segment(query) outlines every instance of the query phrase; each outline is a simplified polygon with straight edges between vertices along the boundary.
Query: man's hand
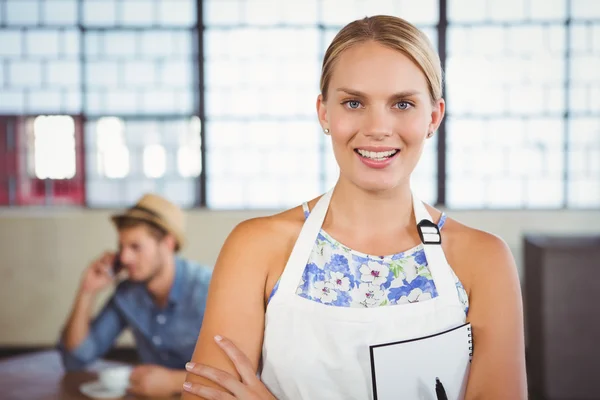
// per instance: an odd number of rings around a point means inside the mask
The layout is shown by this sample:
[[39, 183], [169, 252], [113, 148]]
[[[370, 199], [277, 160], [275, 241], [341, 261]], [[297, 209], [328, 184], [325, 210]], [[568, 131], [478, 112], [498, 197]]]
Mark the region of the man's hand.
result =
[[114, 280], [114, 276], [112, 274], [112, 265], [115, 258], [115, 254], [108, 252], [106, 252], [99, 258], [93, 261], [86, 269], [83, 274], [80, 288], [83, 293], [90, 294], [95, 294], [101, 290], [108, 287]]
[[182, 384], [185, 378], [185, 371], [180, 371], [168, 369], [157, 365], [142, 365], [134, 368], [130, 376], [130, 384], [128, 391], [132, 394], [140, 396], [152, 396], [150, 397], [170, 396], [181, 392]]

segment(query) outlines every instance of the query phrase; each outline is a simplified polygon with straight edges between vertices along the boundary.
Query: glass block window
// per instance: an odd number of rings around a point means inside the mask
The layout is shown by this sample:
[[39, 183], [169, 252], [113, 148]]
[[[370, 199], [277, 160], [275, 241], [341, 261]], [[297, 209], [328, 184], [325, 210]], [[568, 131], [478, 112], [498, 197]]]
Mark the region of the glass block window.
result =
[[447, 124], [447, 206], [454, 208], [525, 208], [598, 207], [600, 203], [600, 174], [595, 162], [598, 158], [600, 97], [595, 95], [599, 90], [600, 51], [594, 37], [600, 27], [600, 20], [588, 21], [600, 12], [600, 3], [572, 0], [533, 0], [526, 2], [518, 0], [448, 1], [446, 93], [448, 103]]
[[569, 90], [568, 94], [569, 116], [567, 123], [568, 135], [568, 152], [566, 200], [567, 205], [571, 207], [592, 208], [598, 208], [600, 204], [600, 46], [600, 2], [585, 0], [571, 0], [571, 11], [572, 21], [569, 38]]
[[[41, 204], [86, 204], [96, 207], [124, 207], [148, 190], [162, 193], [183, 206], [204, 205], [217, 209], [290, 207], [330, 189], [340, 174], [328, 138], [320, 130], [315, 109], [322, 55], [336, 32], [348, 21], [375, 14], [395, 14], [417, 24], [437, 47], [438, 38], [446, 40], [442, 54], [445, 70], [447, 117], [441, 130], [426, 144], [422, 159], [412, 177], [412, 185], [423, 200], [453, 208], [596, 208], [600, 207], [600, 59], [600, 2], [593, 0], [424, 0], [416, 3], [405, 0], [312, 0], [302, 1], [254, 0], [0, 0], [0, 205]], [[47, 150], [55, 144], [57, 152]]]
[[17, 155], [18, 155], [16, 139], [16, 119], [12, 118], [0, 117], [0, 206], [17, 205], [17, 190], [16, 186], [17, 174]]
[[67, 114], [80, 114], [82, 105], [80, 50], [81, 31], [77, 28], [77, 0], [42, 1], [38, 0], [0, 0], [0, 115]]
[[198, 178], [201, 172], [200, 131], [200, 122], [198, 117], [184, 118], [165, 118], [126, 119], [114, 117], [103, 117], [87, 121], [86, 127], [86, 142], [87, 204], [93, 207], [117, 207], [135, 202], [140, 196], [147, 192], [157, 193], [185, 207], [190, 207], [196, 204], [198, 193]]
[[201, 161], [200, 148], [200, 123], [198, 117], [198, 84], [196, 4], [194, 0], [143, 0], [127, 1], [83, 0], [83, 20], [87, 27], [84, 39], [84, 64], [85, 85], [84, 112], [89, 117], [86, 125], [87, 181], [87, 202], [89, 206], [118, 207], [133, 202], [145, 192], [158, 192], [181, 206], [190, 207], [198, 203], [200, 194], [199, 179]]
[[72, 117], [68, 116], [39, 116], [33, 119], [33, 129], [28, 130], [28, 154], [27, 161], [29, 175], [39, 179], [53, 179], [57, 180], [73, 178], [76, 174], [76, 148], [75, 123]]
[[[437, 42], [435, 27], [438, 21], [438, 0], [421, 1], [417, 7], [410, 1], [356, 0], [352, 1], [316, 0], [293, 2], [254, 0], [203, 0], [204, 20], [206, 124], [207, 205], [212, 208], [265, 208], [294, 206], [319, 194], [333, 186], [339, 174], [329, 138], [323, 134], [319, 126], [315, 108], [323, 54], [337, 31], [348, 22], [368, 15], [387, 14], [402, 16], [418, 24]], [[428, 145], [424, 159], [414, 177], [423, 200], [435, 201], [436, 194], [435, 145], [433, 141]]]
[[193, 115], [197, 107], [195, 61], [197, 52], [193, 49], [194, 43], [192, 39], [195, 34], [188, 30], [147, 27], [149, 29], [88, 29], [85, 36], [85, 62], [84, 69], [86, 90], [84, 112], [89, 116], [117, 115]]
[[65, 115], [42, 115], [34, 117], [0, 117], [0, 205], [84, 205], [83, 150], [82, 145], [82, 122], [80, 117]]
[[[86, 144], [88, 189], [86, 193], [87, 205], [125, 207], [143, 190], [168, 191], [174, 202], [188, 206], [198, 204], [201, 191], [196, 181], [201, 169], [200, 145], [198, 59], [197, 0], [0, 0], [0, 116], [45, 115], [38, 121], [59, 121], [51, 115], [79, 115], [89, 122], [85, 124], [85, 136], [99, 139]], [[70, 169], [74, 165], [71, 153], [51, 152], [51, 145], [72, 140], [55, 130], [48, 131], [36, 129], [36, 138], [26, 137], [27, 151], [36, 161], [34, 175], [44, 181], [62, 179], [58, 176], [82, 173]]]

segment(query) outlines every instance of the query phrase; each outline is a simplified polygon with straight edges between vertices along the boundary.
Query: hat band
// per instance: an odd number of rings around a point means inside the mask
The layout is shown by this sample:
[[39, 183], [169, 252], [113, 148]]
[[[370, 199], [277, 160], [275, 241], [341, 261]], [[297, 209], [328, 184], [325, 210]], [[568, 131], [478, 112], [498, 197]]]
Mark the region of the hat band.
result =
[[131, 206], [130, 210], [136, 210], [141, 211], [162, 220], [163, 219], [162, 216], [153, 210], [147, 208], [142, 206], [136, 205], [132, 207]]

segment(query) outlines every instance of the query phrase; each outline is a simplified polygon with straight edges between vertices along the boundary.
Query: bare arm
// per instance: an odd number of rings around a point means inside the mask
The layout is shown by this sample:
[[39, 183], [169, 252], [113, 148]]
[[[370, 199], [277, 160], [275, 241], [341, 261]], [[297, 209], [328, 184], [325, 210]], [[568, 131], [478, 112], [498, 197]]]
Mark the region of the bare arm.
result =
[[474, 351], [466, 396], [467, 400], [483, 399], [487, 400], [502, 399], [527, 399], [527, 388], [525, 362], [523, 314], [522, 298], [516, 266], [509, 248], [501, 239], [483, 232], [475, 232], [477, 256], [473, 257], [472, 250], [469, 257], [479, 265], [472, 265], [472, 279], [468, 320], [473, 326]]
[[[235, 228], [225, 242], [215, 266], [209, 290], [205, 314], [199, 338], [192, 358], [193, 362], [207, 365], [227, 372], [239, 378], [239, 374], [230, 359], [216, 343], [214, 339], [216, 335], [227, 337], [248, 357], [256, 373], [260, 359], [263, 337], [265, 308], [264, 303], [266, 283], [271, 265], [278, 260], [277, 254], [281, 248], [277, 235], [271, 228], [271, 222], [267, 219], [262, 218], [243, 222]], [[196, 375], [188, 374], [186, 380], [211, 387], [220, 387], [214, 383]], [[185, 392], [181, 400], [199, 399], [199, 397]]]

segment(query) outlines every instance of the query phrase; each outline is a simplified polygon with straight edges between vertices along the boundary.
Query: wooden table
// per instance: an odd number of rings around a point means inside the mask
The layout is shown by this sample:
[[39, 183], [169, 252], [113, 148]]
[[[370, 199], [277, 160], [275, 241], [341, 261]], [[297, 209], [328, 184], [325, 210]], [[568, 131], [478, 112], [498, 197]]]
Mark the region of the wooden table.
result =
[[[99, 361], [87, 371], [65, 373], [58, 351], [44, 351], [0, 360], [0, 400], [87, 400], [91, 399], [79, 391], [79, 387], [82, 383], [95, 380], [97, 376], [94, 371], [110, 366], [123, 365], [123, 363], [107, 361]], [[129, 395], [121, 399], [139, 399], [139, 397]], [[166, 398], [152, 398], [152, 400], [166, 400]]]

